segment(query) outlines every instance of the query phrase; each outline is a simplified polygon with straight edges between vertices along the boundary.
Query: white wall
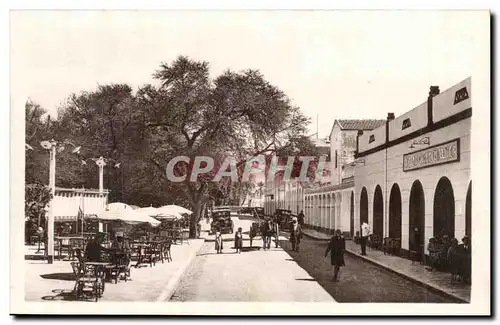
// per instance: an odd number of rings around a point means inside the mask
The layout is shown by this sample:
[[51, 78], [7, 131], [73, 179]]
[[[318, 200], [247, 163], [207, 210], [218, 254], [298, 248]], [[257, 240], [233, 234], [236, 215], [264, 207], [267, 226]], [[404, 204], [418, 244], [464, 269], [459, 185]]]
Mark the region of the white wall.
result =
[[427, 148], [427, 146], [411, 149], [410, 146], [414, 139], [394, 146], [387, 149], [387, 191], [385, 177], [385, 150], [374, 153], [365, 157], [365, 165], [357, 165], [355, 173], [355, 206], [355, 229], [359, 229], [361, 187], [366, 187], [368, 195], [368, 209], [369, 223], [373, 225], [373, 197], [375, 188], [377, 184], [381, 186], [384, 198], [384, 234], [387, 235], [388, 215], [388, 206], [390, 191], [395, 182], [400, 186], [402, 200], [402, 248], [408, 249], [409, 201], [411, 187], [414, 181], [419, 180], [422, 184], [425, 197], [425, 244], [433, 234], [433, 210], [435, 189], [441, 177], [447, 177], [452, 184], [455, 201], [455, 237], [460, 240], [465, 233], [465, 202], [468, 185], [471, 180], [470, 167], [470, 141], [471, 119], [467, 118], [452, 125], [423, 135], [429, 137], [431, 146], [440, 144], [456, 138], [460, 138], [460, 161], [411, 171], [403, 172], [403, 155], [421, 149]]

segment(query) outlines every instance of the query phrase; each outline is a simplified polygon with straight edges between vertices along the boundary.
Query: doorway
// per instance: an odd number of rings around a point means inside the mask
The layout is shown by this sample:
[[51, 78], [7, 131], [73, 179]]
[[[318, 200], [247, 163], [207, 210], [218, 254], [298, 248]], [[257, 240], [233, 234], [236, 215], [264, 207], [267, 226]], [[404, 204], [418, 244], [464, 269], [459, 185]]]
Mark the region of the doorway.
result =
[[414, 252], [415, 257], [418, 261], [422, 260], [424, 251], [424, 241], [425, 219], [425, 201], [423, 188], [421, 183], [418, 180], [413, 183], [410, 193], [409, 212], [409, 246], [410, 252]]
[[401, 194], [400, 189], [397, 183], [392, 186], [390, 194], [389, 207], [389, 238], [401, 239], [401, 221], [402, 209]]
[[364, 222], [368, 223], [368, 198], [367, 191], [365, 187], [363, 187], [361, 192], [360, 203], [360, 227]]
[[436, 187], [433, 205], [433, 236], [436, 238], [440, 238], [445, 235], [447, 235], [451, 238], [455, 236], [455, 203], [453, 189], [450, 180], [446, 177], [441, 177]]
[[381, 187], [378, 184], [375, 189], [374, 195], [373, 206], [373, 234], [378, 236], [383, 239], [383, 204], [384, 206], [383, 200], [383, 196]]

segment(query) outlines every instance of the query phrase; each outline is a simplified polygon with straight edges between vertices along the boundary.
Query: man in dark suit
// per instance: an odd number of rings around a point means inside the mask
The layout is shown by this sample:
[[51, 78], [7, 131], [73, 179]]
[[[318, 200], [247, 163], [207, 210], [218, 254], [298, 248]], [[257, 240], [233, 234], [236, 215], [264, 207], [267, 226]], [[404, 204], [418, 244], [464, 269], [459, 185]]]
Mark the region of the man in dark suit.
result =
[[340, 229], [337, 229], [334, 236], [332, 236], [325, 252], [325, 258], [330, 251], [331, 257], [331, 265], [334, 266], [334, 274], [333, 281], [336, 283], [340, 267], [345, 266], [344, 256], [345, 246], [345, 240], [341, 233]]
[[298, 222], [300, 226], [303, 226], [304, 224], [305, 215], [304, 214], [302, 210], [301, 210], [299, 214], [298, 215]]
[[302, 231], [301, 226], [300, 226], [296, 217], [294, 217], [291, 224], [290, 229], [290, 240], [292, 244], [292, 250], [298, 252], [299, 248], [300, 240], [302, 236]]
[[106, 252], [109, 250], [101, 245], [104, 240], [104, 235], [99, 233], [95, 235], [93, 239], [89, 241], [85, 249], [85, 256], [86, 260], [96, 262], [101, 262], [101, 254], [102, 252]]
[[471, 254], [470, 239], [468, 236], [464, 236], [462, 240], [462, 244], [458, 245], [458, 250], [460, 258], [459, 273], [460, 277], [467, 283], [470, 283], [471, 271]]

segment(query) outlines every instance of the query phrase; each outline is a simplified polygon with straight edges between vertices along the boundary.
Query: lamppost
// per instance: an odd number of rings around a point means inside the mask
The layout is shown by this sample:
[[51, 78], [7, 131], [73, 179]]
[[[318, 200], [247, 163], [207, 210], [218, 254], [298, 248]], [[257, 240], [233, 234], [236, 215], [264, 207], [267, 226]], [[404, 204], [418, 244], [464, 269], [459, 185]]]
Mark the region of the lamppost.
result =
[[104, 179], [103, 181], [104, 167], [108, 164], [106, 163], [112, 162], [114, 168], [120, 168], [121, 163], [111, 159], [105, 158], [101, 156], [98, 158], [86, 158], [81, 160], [82, 164], [83, 165], [87, 165], [87, 160], [91, 160], [95, 162], [98, 167], [99, 173], [99, 194], [103, 196], [104, 188], [104, 183], [103, 185]]
[[51, 193], [52, 198], [49, 204], [49, 211], [47, 221], [47, 256], [48, 264], [53, 264], [54, 254], [54, 207], [53, 205], [55, 193], [55, 179], [56, 157], [56, 153], [64, 151], [64, 146], [53, 139], [49, 141], [42, 141], [41, 146], [45, 149], [49, 151], [49, 186]]
[[[47, 227], [47, 256], [48, 264], [53, 264], [54, 256], [54, 216], [53, 201], [55, 194], [55, 181], [56, 159], [56, 153], [59, 153], [65, 150], [64, 144], [71, 144], [76, 148], [71, 153], [79, 153], [80, 148], [73, 145], [73, 144], [66, 140], [61, 143], [52, 139], [49, 141], [43, 141], [40, 143], [43, 148], [49, 151], [49, 186], [51, 193], [52, 198], [49, 204], [48, 210]], [[25, 150], [34, 150], [29, 144], [25, 144]]]

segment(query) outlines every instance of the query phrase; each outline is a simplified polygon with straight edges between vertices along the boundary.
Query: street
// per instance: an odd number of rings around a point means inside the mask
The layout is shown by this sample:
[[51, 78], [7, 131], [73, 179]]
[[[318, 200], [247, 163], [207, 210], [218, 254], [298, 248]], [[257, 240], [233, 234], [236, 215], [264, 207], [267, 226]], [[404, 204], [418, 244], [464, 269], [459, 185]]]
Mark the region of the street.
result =
[[[284, 236], [280, 238], [280, 247], [265, 251], [260, 248], [262, 242], [259, 237], [254, 242], [254, 248], [250, 249], [248, 239], [244, 241], [245, 250], [240, 254], [234, 254], [232, 235], [225, 235], [224, 254], [218, 256], [214, 249], [214, 244], [209, 238], [182, 279], [170, 301], [269, 301], [280, 302], [295, 301], [299, 302], [320, 301], [355, 302], [413, 302], [452, 303], [450, 299], [437, 294], [417, 284], [371, 264], [346, 254], [345, 258], [346, 266], [340, 270], [339, 282], [331, 282], [333, 273], [329, 258], [324, 258], [326, 243], [304, 237], [298, 254], [290, 251], [290, 244]], [[251, 221], [234, 218], [235, 229], [242, 226], [243, 232], [248, 231]]]

